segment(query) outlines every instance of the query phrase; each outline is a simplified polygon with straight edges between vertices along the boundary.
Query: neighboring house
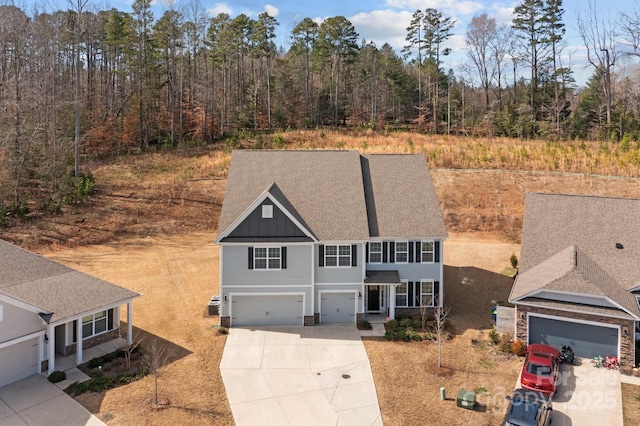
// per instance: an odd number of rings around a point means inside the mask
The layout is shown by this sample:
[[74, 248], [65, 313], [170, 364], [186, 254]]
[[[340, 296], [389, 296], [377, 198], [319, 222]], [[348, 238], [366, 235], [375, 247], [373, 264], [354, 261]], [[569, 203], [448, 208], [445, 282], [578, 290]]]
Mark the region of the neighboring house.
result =
[[516, 305], [516, 337], [529, 343], [545, 343], [560, 348], [564, 343], [572, 346], [576, 355], [590, 358], [596, 356], [618, 356], [622, 364], [632, 366], [635, 362], [635, 346], [634, 331], [640, 316], [638, 297], [640, 290], [640, 199], [531, 193], [526, 196], [519, 275], [514, 284], [509, 300]]
[[83, 349], [119, 337], [120, 307], [127, 304], [127, 339], [131, 339], [132, 302], [139, 294], [72, 269], [4, 241], [0, 240], [0, 387], [40, 372], [45, 364], [49, 374], [55, 370], [55, 354], [66, 356], [75, 353], [77, 365], [83, 362]]
[[353, 322], [367, 314], [393, 318], [397, 315], [414, 315], [443, 301], [443, 243], [447, 232], [425, 158], [421, 155], [361, 155], [356, 151], [307, 151], [248, 150], [233, 151], [216, 242], [220, 247], [221, 324], [225, 326], [240, 325], [313, 325], [318, 323]]

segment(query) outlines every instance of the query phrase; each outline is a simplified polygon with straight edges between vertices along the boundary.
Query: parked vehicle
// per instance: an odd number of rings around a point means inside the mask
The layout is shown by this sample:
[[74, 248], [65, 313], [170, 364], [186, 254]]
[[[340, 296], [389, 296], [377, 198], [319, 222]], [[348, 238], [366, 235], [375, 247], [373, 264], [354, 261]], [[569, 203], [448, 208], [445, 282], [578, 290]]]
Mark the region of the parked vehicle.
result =
[[555, 393], [558, 380], [560, 360], [560, 351], [552, 346], [541, 344], [533, 344], [528, 346], [525, 360], [521, 374], [521, 386], [524, 388], [539, 391], [547, 395], [551, 396]]
[[551, 397], [546, 395], [542, 392], [525, 389], [516, 389], [511, 396], [505, 397], [510, 401], [503, 424], [505, 426], [547, 426], [551, 423], [552, 411], [552, 406]]
[[575, 355], [571, 347], [571, 346], [563, 344], [561, 348], [560, 355], [560, 360], [562, 363], [566, 363], [573, 364], [575, 359]]

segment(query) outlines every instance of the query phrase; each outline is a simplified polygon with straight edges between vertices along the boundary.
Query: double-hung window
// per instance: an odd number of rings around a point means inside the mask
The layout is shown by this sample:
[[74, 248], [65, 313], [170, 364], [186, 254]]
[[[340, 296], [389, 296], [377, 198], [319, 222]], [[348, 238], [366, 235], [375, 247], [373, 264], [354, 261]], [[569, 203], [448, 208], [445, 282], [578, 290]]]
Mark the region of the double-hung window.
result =
[[330, 267], [350, 267], [352, 263], [351, 262], [351, 245], [326, 245], [324, 250], [325, 260], [325, 266]]
[[422, 280], [420, 283], [420, 306], [434, 306], [434, 282], [430, 280]]
[[435, 252], [435, 246], [434, 241], [421, 241], [421, 263], [433, 263], [435, 258], [434, 254]]
[[406, 241], [396, 241], [395, 244], [395, 263], [408, 263], [409, 256], [408, 255], [408, 242]]
[[407, 281], [401, 281], [401, 283], [400, 284], [396, 286], [396, 306], [399, 307], [406, 307], [407, 305], [407, 295], [408, 285]]
[[370, 242], [369, 245], [369, 263], [382, 263], [382, 249], [383, 245], [382, 242]]
[[281, 247], [254, 247], [254, 269], [281, 269]]
[[82, 331], [83, 339], [102, 333], [107, 331], [108, 325], [108, 317], [106, 309], [105, 311], [98, 312], [92, 315], [89, 315], [82, 318]]

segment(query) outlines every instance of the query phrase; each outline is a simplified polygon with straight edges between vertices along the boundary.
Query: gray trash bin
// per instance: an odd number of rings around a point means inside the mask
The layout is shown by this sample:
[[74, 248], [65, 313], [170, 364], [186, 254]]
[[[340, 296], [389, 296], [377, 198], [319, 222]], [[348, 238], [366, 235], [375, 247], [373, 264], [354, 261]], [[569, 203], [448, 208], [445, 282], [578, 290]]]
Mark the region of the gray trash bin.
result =
[[220, 297], [219, 295], [213, 295], [208, 305], [208, 314], [211, 315], [219, 315]]

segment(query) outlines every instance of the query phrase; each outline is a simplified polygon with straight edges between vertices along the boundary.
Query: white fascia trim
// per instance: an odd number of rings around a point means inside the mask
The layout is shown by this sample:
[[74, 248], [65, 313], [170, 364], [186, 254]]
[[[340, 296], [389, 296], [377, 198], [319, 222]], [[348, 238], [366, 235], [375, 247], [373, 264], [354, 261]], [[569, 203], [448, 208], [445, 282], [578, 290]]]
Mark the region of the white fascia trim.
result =
[[[616, 307], [621, 310], [636, 318], [640, 318], [618, 303], [609, 297], [607, 296], [599, 296], [581, 293], [570, 292], [566, 292], [554, 290], [543, 289], [538, 289], [516, 299], [514, 300], [517, 301], [524, 299], [522, 298], [531, 297], [536, 297], [534, 296], [541, 293], [562, 294], [560, 295], [578, 296], [583, 297], [594, 300], [600, 300], [608, 302], [607, 306], [612, 307], [610, 306]], [[570, 303], [572, 302], [566, 301], [561, 301], [566, 303]], [[549, 300], [546, 297], [545, 300]]]
[[312, 246], [316, 244], [315, 242], [287, 242], [283, 241], [279, 242], [276, 241], [272, 242], [254, 242], [248, 240], [244, 242], [222, 242], [217, 244], [221, 247], [228, 246], [251, 246], [255, 247], [266, 246], [272, 247], [281, 246]]
[[[98, 312], [105, 311], [112, 309], [118, 308], [123, 305], [131, 303], [132, 305], [135, 298], [140, 296], [136, 296], [131, 298], [118, 302], [94, 309], [69, 317], [58, 320], [54, 322], [49, 323], [49, 325], [54, 326], [69, 323], [80, 319], [85, 316], [92, 315]], [[114, 323], [116, 319], [114, 316]]]
[[273, 185], [270, 185], [267, 189], [260, 194], [256, 200], [247, 207], [239, 217], [235, 219], [233, 223], [220, 235], [216, 238], [215, 243], [219, 244], [221, 240], [229, 235], [241, 223], [267, 198], [283, 212], [303, 233], [316, 242], [318, 241], [316, 237], [294, 217], [288, 210], [283, 207], [281, 203], [272, 196], [269, 192]]
[[36, 306], [23, 302], [11, 297], [4, 294], [0, 294], [0, 301], [7, 303], [28, 311], [38, 314], [42, 313], [47, 314], [53, 314], [53, 313], [43, 309], [39, 308]]
[[[599, 316], [611, 318], [621, 319], [631, 321], [636, 320], [640, 320], [637, 316], [630, 314], [633, 318], [625, 317], [621, 316], [602, 313], [598, 313], [586, 312], [581, 310], [571, 309], [556, 307], [550, 307], [538, 305], [539, 304], [521, 302], [513, 303], [523, 306], [528, 306], [538, 308], [568, 312], [580, 314], [585, 314], [595, 316]], [[536, 313], [532, 315], [542, 316], [543, 314]], [[601, 323], [595, 323], [598, 324], [603, 324]]]
[[315, 283], [316, 286], [360, 286], [364, 283], [361, 282], [345, 283], [336, 283], [334, 282], [328, 283], [322, 282], [324, 283]]
[[3, 349], [23, 342], [37, 337], [43, 336], [46, 332], [46, 330], [39, 330], [41, 331], [34, 332], [27, 335], [21, 336], [10, 340], [5, 342], [0, 343], [0, 349]]
[[[293, 285], [267, 285], [269, 286], [262, 285], [258, 285], [252, 284], [254, 285], [226, 285], [225, 287], [226, 289], [237, 288], [249, 288], [264, 289], [265, 287], [270, 288], [312, 288], [313, 286], [312, 284], [306, 285], [301, 285], [297, 284]], [[241, 293], [244, 294], [249, 294], [247, 293]], [[277, 293], [280, 294], [282, 293]]]

